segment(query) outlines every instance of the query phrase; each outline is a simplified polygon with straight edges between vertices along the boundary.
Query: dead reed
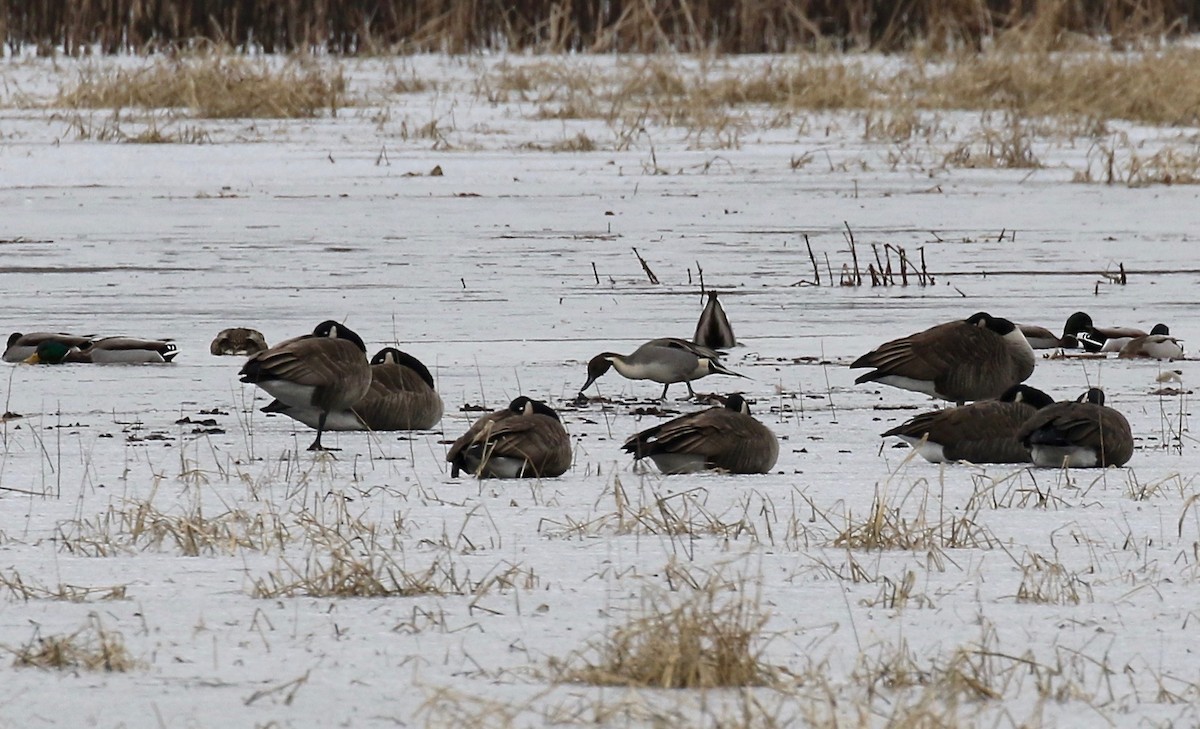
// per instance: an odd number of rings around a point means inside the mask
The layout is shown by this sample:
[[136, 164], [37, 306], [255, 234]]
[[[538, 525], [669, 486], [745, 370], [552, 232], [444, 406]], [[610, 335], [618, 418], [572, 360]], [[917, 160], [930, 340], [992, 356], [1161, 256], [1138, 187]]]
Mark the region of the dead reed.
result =
[[36, 632], [29, 642], [16, 648], [6, 646], [6, 650], [14, 654], [14, 667], [34, 667], [43, 669], [124, 672], [137, 668], [141, 664], [129, 654], [121, 634], [105, 628], [97, 615], [93, 613], [84, 626], [72, 633], [42, 637]]
[[1123, 46], [1195, 30], [1198, 10], [1195, 0], [1161, 0], [1019, 3], [1008, 0], [873, 0], [849, 4], [834, 0], [764, 3], [747, 0], [668, 0], [661, 2], [582, 0], [566, 4], [548, 0], [419, 0], [381, 4], [367, 0], [314, 0], [281, 8], [271, 4], [218, 2], [214, 0], [166, 0], [150, 5], [134, 0], [68, 2], [64, 0], [5, 0], [0, 5], [0, 33], [9, 46], [34, 45], [43, 53], [138, 52], [186, 47], [201, 39], [269, 53], [316, 50], [341, 54], [369, 54], [386, 50], [463, 52], [482, 49], [534, 49], [544, 51], [714, 51], [730, 53], [778, 52], [803, 47], [852, 47], [890, 50], [911, 47], [940, 51], [957, 48], [976, 48], [1014, 31], [1050, 46], [1060, 46], [1083, 34], [1105, 36], [1114, 45]]
[[776, 680], [780, 670], [766, 663], [762, 655], [767, 636], [762, 632], [769, 616], [754, 594], [746, 594], [751, 585], [744, 577], [731, 583], [717, 575], [710, 575], [694, 588], [675, 593], [649, 588], [643, 591], [639, 613], [632, 615], [626, 623], [616, 626], [601, 640], [550, 665], [560, 682], [654, 688], [709, 688], [766, 685]]
[[122, 109], [129, 108], [182, 110], [201, 118], [299, 118], [315, 116], [327, 110], [331, 115], [348, 102], [345, 96], [346, 82], [340, 67], [290, 60], [277, 68], [264, 60], [216, 53], [156, 59], [138, 69], [85, 67], [74, 85], [60, 91], [57, 105], [78, 109]]

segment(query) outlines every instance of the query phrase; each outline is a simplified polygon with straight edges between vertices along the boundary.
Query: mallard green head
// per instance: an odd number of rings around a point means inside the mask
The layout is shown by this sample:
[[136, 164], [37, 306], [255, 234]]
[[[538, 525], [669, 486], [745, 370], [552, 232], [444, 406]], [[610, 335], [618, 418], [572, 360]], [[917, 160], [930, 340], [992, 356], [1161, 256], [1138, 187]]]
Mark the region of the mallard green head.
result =
[[37, 347], [35, 353], [25, 360], [25, 363], [34, 364], [61, 364], [66, 360], [72, 348], [62, 342], [54, 340], [48, 340], [40, 343]]

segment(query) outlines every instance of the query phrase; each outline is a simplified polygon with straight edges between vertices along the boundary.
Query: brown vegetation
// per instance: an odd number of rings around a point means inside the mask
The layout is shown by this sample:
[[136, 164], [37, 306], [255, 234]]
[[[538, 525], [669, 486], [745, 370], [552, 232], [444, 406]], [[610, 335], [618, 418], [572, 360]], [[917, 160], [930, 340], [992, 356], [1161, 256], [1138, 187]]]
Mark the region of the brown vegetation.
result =
[[512, 49], [651, 52], [667, 50], [760, 53], [819, 47], [895, 49], [917, 46], [939, 49], [981, 47], [986, 40], [1013, 29], [1037, 35], [1042, 43], [1060, 44], [1079, 34], [1107, 36], [1118, 47], [1149, 38], [1195, 31], [1200, 9], [1198, 0], [1105, 0], [1096, 3], [1073, 0], [1027, 3], [1010, 0], [862, 0], [853, 3], [839, 0], [572, 0], [332, 0], [245, 2], [226, 0], [165, 0], [153, 4], [135, 0], [0, 0], [0, 34], [10, 46], [35, 45], [46, 54], [59, 47], [68, 54], [134, 52], [186, 46], [202, 39], [270, 53], [317, 50], [345, 55], [399, 50], [463, 52], [482, 49]]

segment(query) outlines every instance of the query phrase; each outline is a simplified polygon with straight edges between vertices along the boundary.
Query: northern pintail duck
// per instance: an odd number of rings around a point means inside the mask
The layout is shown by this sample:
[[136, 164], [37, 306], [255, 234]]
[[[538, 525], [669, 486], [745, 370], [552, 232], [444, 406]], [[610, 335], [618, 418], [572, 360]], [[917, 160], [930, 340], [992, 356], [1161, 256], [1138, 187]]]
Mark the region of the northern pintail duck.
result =
[[83, 347], [91, 342], [94, 337], [74, 335], [68, 333], [36, 332], [24, 334], [14, 331], [7, 340], [6, 349], [3, 354], [3, 361], [13, 363], [24, 362], [34, 355], [39, 345], [44, 342], [51, 341], [62, 343], [67, 349]]
[[481, 417], [452, 445], [445, 458], [451, 465], [451, 476], [456, 477], [464, 470], [479, 478], [555, 477], [567, 472], [572, 459], [570, 439], [554, 409], [542, 402], [520, 395], [508, 407]]
[[1149, 335], [1128, 340], [1119, 351], [1118, 358], [1145, 358], [1171, 360], [1184, 358], [1184, 351], [1180, 340], [1170, 335], [1169, 329], [1165, 324], [1159, 323], [1154, 326]]
[[770, 429], [753, 417], [744, 398], [738, 394], [728, 396], [725, 405], [681, 416], [643, 431], [629, 438], [622, 447], [637, 459], [649, 457], [664, 474], [676, 474], [712, 470], [741, 474], [760, 474], [769, 472], [776, 462], [779, 451], [778, 441]]
[[264, 335], [259, 330], [243, 327], [234, 327], [222, 330], [212, 341], [210, 345], [210, 353], [215, 356], [227, 356], [236, 355], [249, 356], [265, 350], [268, 348]]
[[997, 400], [981, 400], [968, 405], [923, 413], [883, 433], [882, 437], [895, 436], [906, 442], [928, 461], [935, 463], [962, 461], [977, 463], [1030, 463], [1030, 451], [1016, 438], [1021, 426], [1040, 409], [1053, 403], [1052, 398], [1040, 390], [1023, 384], [1013, 386]]
[[316, 425], [317, 435], [308, 450], [327, 450], [320, 441], [329, 413], [345, 410], [362, 399], [371, 386], [372, 375], [363, 340], [352, 330], [334, 321], [325, 321], [318, 325], [311, 334], [287, 340], [250, 357], [240, 371], [240, 381], [257, 385], [285, 405], [298, 408], [314, 408], [319, 412]]
[[[416, 358], [395, 348], [387, 347], [378, 352], [371, 360], [372, 383], [366, 394], [351, 407], [329, 412], [324, 426], [325, 431], [390, 431], [431, 429], [442, 418], [443, 402], [436, 390], [432, 376], [427, 368]], [[318, 427], [321, 411], [315, 406], [300, 407], [287, 405], [277, 399], [260, 410], [265, 413], [281, 413], [313, 428]]]
[[661, 397], [665, 400], [670, 384], [685, 383], [691, 396], [696, 396], [690, 381], [712, 374], [721, 374], [741, 377], [745, 376], [725, 368], [720, 362], [720, 354], [713, 349], [676, 338], [661, 338], [648, 341], [628, 355], [606, 352], [597, 355], [589, 361], [587, 368], [587, 381], [580, 391], [580, 397], [588, 387], [611, 368], [615, 368], [620, 375], [633, 380], [651, 380], [665, 385]]
[[723, 308], [718, 299], [718, 292], [710, 290], [707, 294], [707, 302], [698, 321], [692, 343], [716, 350], [736, 347], [736, 340], [730, 323]]
[[1121, 413], [1105, 405], [1104, 391], [1092, 387], [1075, 402], [1056, 403], [1041, 409], [1022, 425], [1016, 437], [1030, 450], [1032, 460], [1037, 466], [1052, 467], [1070, 466], [1075, 468], [1121, 466], [1130, 460], [1135, 446], [1128, 421]]
[[961, 404], [967, 401], [997, 398], [1014, 385], [1024, 381], [1032, 374], [1035, 363], [1033, 351], [1020, 330], [1010, 321], [980, 312], [964, 320], [949, 322], [884, 344], [854, 361], [850, 368], [875, 368], [855, 379], [856, 384], [875, 381]]
[[1080, 311], [1072, 314], [1064, 324], [1063, 338], [1072, 337], [1088, 352], [1119, 352], [1128, 341], [1134, 338], [1147, 336], [1147, 332], [1133, 327], [1095, 327], [1092, 318], [1087, 313]]

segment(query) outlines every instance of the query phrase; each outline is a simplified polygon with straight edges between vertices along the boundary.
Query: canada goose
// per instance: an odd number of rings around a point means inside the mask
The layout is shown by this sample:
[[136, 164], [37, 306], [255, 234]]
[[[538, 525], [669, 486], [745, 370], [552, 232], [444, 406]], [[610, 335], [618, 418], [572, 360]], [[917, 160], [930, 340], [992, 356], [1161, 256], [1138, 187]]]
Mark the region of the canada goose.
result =
[[[325, 431], [355, 431], [366, 430], [379, 431], [422, 430], [432, 428], [441, 419], [443, 411], [442, 399], [435, 390], [432, 376], [424, 365], [414, 357], [390, 346], [379, 351], [371, 360], [372, 383], [366, 394], [350, 407], [329, 412], [324, 427]], [[291, 406], [274, 399], [270, 404], [260, 410], [265, 413], [281, 413], [316, 429], [322, 411], [314, 406]]]
[[311, 334], [287, 340], [250, 357], [239, 372], [241, 381], [257, 385], [285, 405], [300, 408], [316, 408], [319, 412], [316, 428], [318, 434], [308, 450], [326, 450], [320, 442], [329, 413], [346, 409], [360, 400], [371, 386], [372, 376], [364, 342], [354, 331], [334, 321], [325, 321], [318, 325]]
[[771, 430], [750, 415], [749, 406], [740, 394], [728, 396], [725, 405], [681, 416], [643, 431], [631, 437], [624, 443], [623, 448], [637, 459], [649, 457], [664, 474], [689, 473], [706, 470], [717, 470], [741, 474], [759, 474], [769, 472], [776, 462], [779, 450], [778, 442]]
[[1109, 327], [1099, 328], [1094, 326], [1092, 318], [1086, 313], [1081, 311], [1073, 313], [1064, 324], [1064, 337], [1073, 336], [1087, 352], [1118, 352], [1131, 338], [1147, 336], [1146, 332], [1139, 329], [1128, 327]]
[[1060, 337], [1054, 334], [1047, 328], [1036, 325], [1019, 324], [1018, 326], [1033, 350], [1067, 348], [1078, 348], [1078, 343], [1073, 336]]
[[1037, 466], [1083, 468], [1090, 467], [1121, 466], [1131, 459], [1134, 445], [1129, 423], [1122, 414], [1104, 405], [1105, 396], [1101, 389], [1091, 388], [1075, 402], [1056, 403], [1041, 409], [1022, 425], [1016, 437], [1030, 450], [1032, 460]]
[[1118, 358], [1147, 358], [1173, 360], [1183, 358], [1184, 354], [1183, 348], [1178, 339], [1170, 335], [1169, 328], [1164, 324], [1159, 323], [1154, 326], [1149, 335], [1128, 340], [1120, 350]]
[[70, 363], [92, 363], [92, 358], [90, 352], [81, 351], [78, 347], [70, 346], [64, 341], [52, 339], [41, 341], [32, 354], [23, 361], [29, 364], [47, 364], [52, 365]]
[[693, 343], [716, 350], [736, 347], [736, 338], [723, 308], [718, 300], [718, 292], [710, 290], [707, 294], [708, 299], [699, 319], [693, 338]]
[[690, 381], [712, 374], [722, 374], [740, 377], [745, 376], [727, 369], [719, 362], [720, 354], [712, 349], [676, 338], [661, 338], [648, 341], [628, 355], [605, 352], [597, 355], [589, 361], [587, 368], [588, 377], [585, 384], [580, 390], [581, 398], [588, 387], [611, 368], [615, 368], [620, 375], [632, 380], [650, 380], [664, 384], [662, 398], [665, 400], [670, 384], [684, 382], [691, 396], [696, 396]]
[[1011, 321], [979, 312], [964, 320], [944, 323], [906, 337], [887, 342], [852, 362], [851, 368], [874, 367], [872, 371], [859, 376], [854, 383], [875, 381], [961, 404], [966, 401], [997, 398], [1012, 386], [1024, 381], [1032, 374], [1035, 362], [1033, 352], [1021, 331]]
[[883, 433], [881, 437], [896, 436], [912, 446], [923, 458], [933, 463], [964, 461], [975, 463], [1029, 463], [1029, 450], [1018, 441], [1016, 435], [1022, 424], [1041, 408], [1053, 403], [1052, 398], [1041, 390], [1022, 384], [1011, 387], [997, 400], [982, 400], [968, 405], [923, 413]]
[[3, 354], [3, 361], [13, 363], [24, 362], [35, 353], [39, 344], [46, 341], [55, 341], [63, 343], [68, 349], [83, 347], [92, 341], [92, 337], [75, 335], [66, 333], [38, 332], [23, 334], [19, 332], [13, 332], [7, 340], [6, 350]]
[[81, 347], [81, 351], [90, 356], [92, 362], [98, 364], [121, 363], [158, 363], [171, 362], [178, 353], [176, 345], [169, 341], [116, 336], [93, 340], [89, 345]]
[[223, 329], [212, 341], [210, 345], [210, 353], [215, 356], [237, 355], [250, 356], [268, 348], [265, 338], [262, 333], [254, 329], [241, 327]]
[[557, 477], [567, 471], [571, 463], [571, 447], [570, 440], [555, 411], [545, 403], [521, 396], [513, 400], [508, 408], [491, 413], [480, 418], [455, 442], [447, 453], [446, 460], [452, 464], [451, 477], [457, 477], [462, 469], [479, 478]]

